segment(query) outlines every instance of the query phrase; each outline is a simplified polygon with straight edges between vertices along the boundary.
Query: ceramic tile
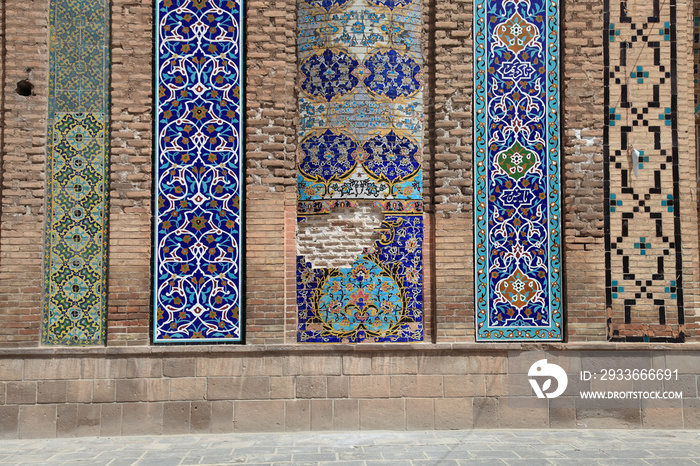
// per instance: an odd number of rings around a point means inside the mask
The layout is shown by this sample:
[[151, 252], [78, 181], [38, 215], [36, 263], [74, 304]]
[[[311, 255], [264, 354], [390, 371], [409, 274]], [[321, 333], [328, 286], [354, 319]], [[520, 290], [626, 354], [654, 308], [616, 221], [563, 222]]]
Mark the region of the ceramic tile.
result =
[[420, 4], [418, 0], [301, 0], [297, 3], [300, 98], [299, 153], [297, 162], [298, 221], [303, 222], [309, 215], [325, 215], [338, 207], [355, 207], [357, 202], [370, 201], [385, 214], [379, 230], [381, 239], [372, 245], [347, 268], [313, 268], [304, 256], [297, 257], [298, 341], [310, 343], [404, 342], [421, 341], [423, 337], [422, 274], [423, 213], [422, 204], [422, 65], [420, 34]]
[[202, 341], [242, 341], [242, 335], [242, 198], [245, 181], [243, 173], [242, 82], [243, 8], [238, 0], [159, 0], [157, 5], [156, 78], [157, 89], [156, 158], [155, 180], [156, 190], [155, 265], [153, 338], [155, 343]]
[[475, 19], [475, 256], [477, 341], [545, 340], [562, 340], [561, 265], [561, 229], [559, 91], [559, 3], [555, 0], [477, 0], [474, 5]]
[[109, 142], [108, 133], [108, 86], [109, 64], [108, 45], [109, 3], [104, 1], [52, 1], [50, 5], [49, 106], [49, 131], [47, 149], [47, 173], [44, 274], [45, 288], [42, 324], [42, 343], [49, 345], [104, 345], [106, 334], [106, 280]]
[[605, 79], [606, 119], [604, 139], [605, 196], [606, 300], [609, 339], [619, 341], [684, 341], [683, 277], [680, 236], [677, 98], [676, 93], [676, 1], [653, 1], [639, 4], [606, 2]]

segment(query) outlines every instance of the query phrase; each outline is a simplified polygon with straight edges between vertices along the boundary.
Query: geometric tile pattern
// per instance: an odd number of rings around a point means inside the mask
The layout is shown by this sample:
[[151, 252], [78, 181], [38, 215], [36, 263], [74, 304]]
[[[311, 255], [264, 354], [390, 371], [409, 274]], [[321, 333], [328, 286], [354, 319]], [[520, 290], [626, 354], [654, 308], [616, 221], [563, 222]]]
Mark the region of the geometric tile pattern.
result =
[[298, 222], [304, 222], [309, 215], [326, 215], [336, 207], [352, 207], [362, 203], [372, 203], [384, 213], [384, 220], [378, 230], [380, 239], [370, 246], [347, 268], [313, 268], [302, 255], [297, 258], [298, 341], [315, 343], [402, 342], [421, 341], [423, 337], [422, 276], [422, 95], [421, 14], [419, 0], [299, 0], [297, 14], [300, 94], [299, 99], [300, 123], [298, 127], [299, 147], [297, 161]]
[[49, 5], [49, 68], [47, 166], [44, 263], [44, 307], [42, 319], [42, 343], [49, 345], [103, 345], [106, 337], [106, 269], [107, 247], [109, 135], [109, 2], [105, 0], [50, 0]]
[[559, 341], [563, 338], [562, 320], [560, 145], [559, 6], [557, 0], [477, 0], [474, 5], [475, 36], [475, 207], [476, 337], [478, 341]]
[[154, 297], [153, 342], [158, 343], [189, 342], [242, 342], [242, 192], [244, 188], [243, 159], [243, 9], [240, 0], [158, 0], [156, 19], [156, 159], [155, 176]]
[[679, 201], [678, 131], [678, 95], [676, 75], [676, 0], [643, 2], [612, 2], [605, 0], [605, 126], [604, 133], [606, 305], [607, 309], [608, 339], [615, 341], [684, 341], [684, 320], [682, 257]]

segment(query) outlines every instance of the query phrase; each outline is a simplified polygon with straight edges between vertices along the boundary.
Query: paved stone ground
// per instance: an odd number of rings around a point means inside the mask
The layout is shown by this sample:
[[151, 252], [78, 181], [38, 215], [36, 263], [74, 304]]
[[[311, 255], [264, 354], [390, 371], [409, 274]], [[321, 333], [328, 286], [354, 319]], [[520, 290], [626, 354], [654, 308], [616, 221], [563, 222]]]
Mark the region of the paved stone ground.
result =
[[382, 465], [487, 465], [491, 466], [544, 465], [700, 465], [700, 431], [598, 430], [577, 431], [537, 430], [483, 430], [475, 431], [383, 432], [285, 433], [79, 438], [0, 441], [0, 465], [48, 464], [53, 465], [214, 465], [237, 464], [359, 466]]

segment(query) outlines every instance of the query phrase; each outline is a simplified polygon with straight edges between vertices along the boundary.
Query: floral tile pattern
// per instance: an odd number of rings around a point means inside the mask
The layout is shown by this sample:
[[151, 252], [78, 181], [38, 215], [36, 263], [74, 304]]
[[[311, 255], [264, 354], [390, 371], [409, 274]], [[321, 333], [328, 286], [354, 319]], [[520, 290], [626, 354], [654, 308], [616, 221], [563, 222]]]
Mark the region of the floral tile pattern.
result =
[[155, 343], [174, 342], [242, 342], [242, 195], [245, 180], [243, 176], [242, 83], [243, 8], [239, 0], [159, 0], [157, 5], [156, 76], [157, 89], [156, 128], [156, 219], [154, 252], [155, 264], [153, 339]]
[[423, 222], [422, 217], [422, 61], [420, 40], [421, 18], [419, 0], [298, 0], [298, 38], [300, 97], [299, 151], [297, 160], [298, 222], [304, 222], [309, 215], [326, 215], [334, 208], [356, 206], [358, 202], [371, 202], [385, 214], [379, 230], [381, 239], [366, 249], [349, 268], [313, 268], [304, 256], [297, 257], [298, 341], [311, 343], [410, 342], [423, 340], [422, 271]]
[[41, 343], [48, 345], [103, 345], [106, 337], [106, 283], [109, 132], [109, 2], [102, 0], [51, 0], [49, 6], [49, 92], [44, 266], [44, 307], [41, 329]]
[[562, 340], [561, 216], [559, 120], [559, 4], [557, 0], [476, 0], [475, 5], [475, 212], [476, 332], [478, 341], [549, 340]]

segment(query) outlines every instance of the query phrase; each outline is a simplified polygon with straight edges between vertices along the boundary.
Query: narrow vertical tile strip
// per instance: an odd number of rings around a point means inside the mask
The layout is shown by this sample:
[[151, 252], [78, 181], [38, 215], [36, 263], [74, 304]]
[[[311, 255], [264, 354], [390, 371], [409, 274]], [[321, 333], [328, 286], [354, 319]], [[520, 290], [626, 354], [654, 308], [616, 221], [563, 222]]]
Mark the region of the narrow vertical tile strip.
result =
[[106, 337], [106, 269], [107, 245], [109, 136], [109, 2], [105, 0], [50, 0], [49, 15], [49, 87], [44, 272], [45, 290], [42, 323], [42, 343], [50, 345], [103, 345]]
[[175, 342], [242, 342], [242, 205], [244, 184], [242, 128], [243, 96], [243, 8], [240, 0], [158, 0], [156, 7], [156, 137], [154, 267], [154, 300], [153, 339], [154, 343]]
[[561, 340], [563, 336], [562, 325], [561, 228], [559, 92], [560, 74], [559, 49], [559, 4], [557, 0], [476, 0], [475, 7], [475, 208], [476, 328], [478, 341]]
[[640, 2], [612, 2], [606, 0], [604, 41], [605, 55], [605, 121], [604, 144], [606, 289], [608, 339], [614, 341], [660, 341], [679, 342], [685, 340], [685, 322], [683, 301], [679, 193], [678, 138], [676, 62], [676, 0]]
[[384, 216], [379, 232], [382, 239], [372, 244], [347, 268], [313, 268], [304, 256], [297, 257], [298, 341], [313, 343], [406, 342], [423, 341], [422, 265], [423, 221], [422, 194], [422, 94], [421, 13], [419, 0], [298, 0], [298, 40], [300, 95], [299, 147], [297, 164], [298, 222], [304, 222], [311, 215], [325, 215], [340, 207], [356, 207], [362, 202], [373, 204]]

